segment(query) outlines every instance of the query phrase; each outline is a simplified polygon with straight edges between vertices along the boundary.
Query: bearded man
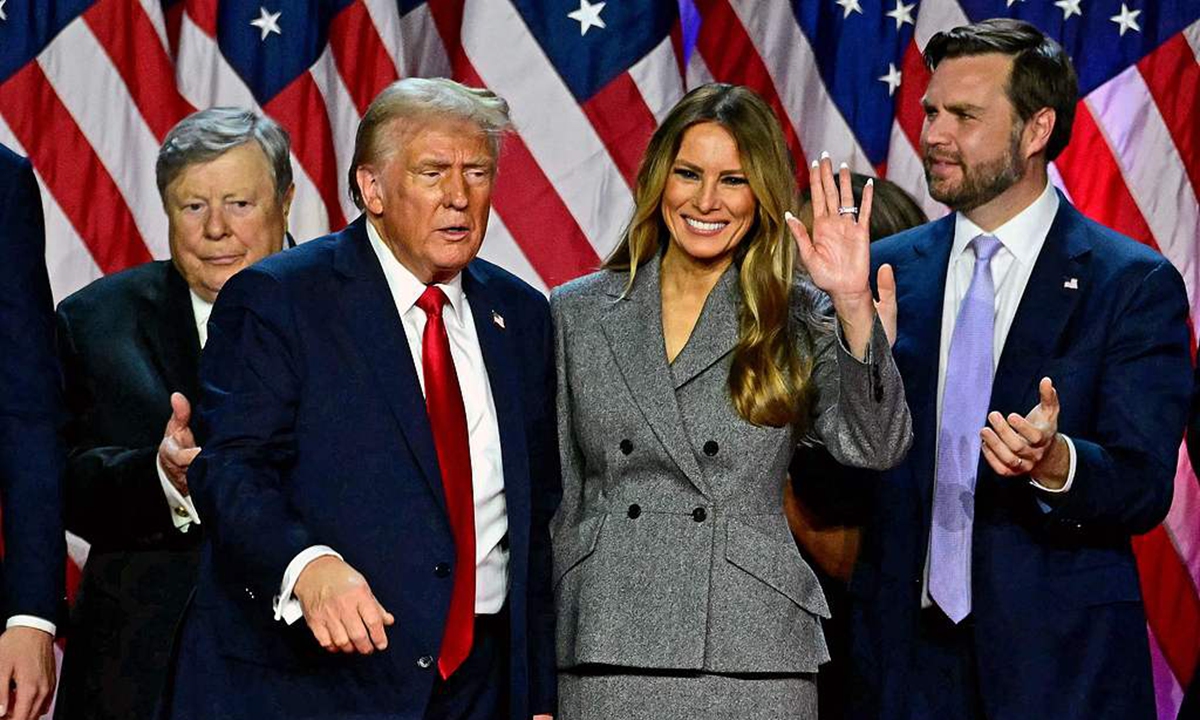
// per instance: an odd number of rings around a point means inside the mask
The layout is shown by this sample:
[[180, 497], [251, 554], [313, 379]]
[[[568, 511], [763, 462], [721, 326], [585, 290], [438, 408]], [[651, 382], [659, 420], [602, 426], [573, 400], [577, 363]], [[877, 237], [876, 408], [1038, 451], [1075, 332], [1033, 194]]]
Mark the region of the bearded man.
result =
[[911, 407], [915, 437], [909, 457], [874, 487], [872, 516], [852, 582], [855, 718], [1152, 719], [1155, 709], [1145, 618], [1130, 538], [1154, 527], [1167, 514], [1191, 387], [1186, 295], [1180, 275], [1159, 253], [1086, 219], [1048, 182], [1047, 166], [1068, 143], [1079, 87], [1063, 48], [1024, 21], [992, 20], [934, 35], [924, 53], [932, 75], [923, 103], [925, 114], [921, 143], [929, 192], [955, 212], [872, 246], [873, 264], [892, 264], [897, 282], [898, 335], [894, 350]]

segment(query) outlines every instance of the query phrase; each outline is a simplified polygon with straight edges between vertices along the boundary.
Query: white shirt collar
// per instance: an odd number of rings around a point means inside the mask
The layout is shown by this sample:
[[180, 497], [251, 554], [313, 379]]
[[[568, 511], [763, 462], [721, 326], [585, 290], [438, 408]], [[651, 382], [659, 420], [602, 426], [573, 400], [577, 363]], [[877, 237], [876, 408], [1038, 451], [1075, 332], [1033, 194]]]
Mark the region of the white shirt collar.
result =
[[206, 343], [207, 337], [207, 322], [211, 314], [213, 308], [213, 304], [203, 299], [193, 290], [189, 287], [189, 293], [200, 346], [202, 349]]
[[1057, 213], [1060, 200], [1052, 183], [1047, 182], [1043, 192], [1028, 206], [1011, 219], [990, 233], [986, 232], [960, 212], [956, 213], [954, 242], [952, 248], [951, 258], [955, 258], [965, 251], [969, 242], [979, 235], [990, 234], [998, 239], [1004, 247], [1023, 264], [1031, 264], [1037, 257]]
[[[370, 244], [381, 264], [388, 285], [398, 309], [403, 314], [413, 307], [416, 302], [425, 291], [426, 287], [413, 273], [398, 260], [384, 241], [372, 222], [368, 218], [365, 224]], [[462, 273], [460, 272], [447, 282], [436, 284], [445, 294], [457, 319], [461, 322], [464, 297], [462, 286]]]

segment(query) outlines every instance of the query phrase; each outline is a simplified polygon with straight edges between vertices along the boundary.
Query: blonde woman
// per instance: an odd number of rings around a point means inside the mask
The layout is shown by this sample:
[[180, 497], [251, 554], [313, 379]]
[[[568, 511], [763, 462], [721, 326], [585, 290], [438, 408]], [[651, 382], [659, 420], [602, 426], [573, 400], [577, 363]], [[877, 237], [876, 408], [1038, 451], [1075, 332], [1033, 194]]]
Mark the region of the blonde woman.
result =
[[552, 297], [557, 343], [559, 436], [565, 498], [553, 525], [561, 720], [653, 718], [816, 718], [815, 672], [827, 656], [819, 618], [829, 614], [818, 582], [791, 540], [782, 507], [782, 481], [797, 441], [823, 442], [841, 463], [881, 469], [900, 462], [912, 437], [901, 384], [868, 288], [870, 189], [854, 213], [847, 170], [837, 183], [828, 158], [810, 168], [815, 216], [812, 237], [787, 211], [795, 196], [794, 173], [777, 120], [761, 98], [742, 86], [708, 85], [690, 92], [670, 113], [651, 139], [638, 175], [635, 212], [620, 244], [601, 271], [559, 288]]

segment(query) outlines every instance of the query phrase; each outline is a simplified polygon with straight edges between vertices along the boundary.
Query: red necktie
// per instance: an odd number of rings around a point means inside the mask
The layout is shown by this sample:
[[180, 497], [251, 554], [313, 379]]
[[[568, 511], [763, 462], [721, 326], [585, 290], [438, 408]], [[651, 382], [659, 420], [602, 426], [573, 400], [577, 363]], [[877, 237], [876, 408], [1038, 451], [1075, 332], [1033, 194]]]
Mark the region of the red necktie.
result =
[[441, 311], [448, 298], [437, 286], [429, 285], [416, 304], [427, 316], [422, 342], [426, 404], [441, 472], [447, 509], [456, 549], [451, 600], [443, 635], [438, 667], [443, 679], [448, 678], [468, 656], [472, 644], [475, 601], [475, 530], [468, 430], [463, 400]]

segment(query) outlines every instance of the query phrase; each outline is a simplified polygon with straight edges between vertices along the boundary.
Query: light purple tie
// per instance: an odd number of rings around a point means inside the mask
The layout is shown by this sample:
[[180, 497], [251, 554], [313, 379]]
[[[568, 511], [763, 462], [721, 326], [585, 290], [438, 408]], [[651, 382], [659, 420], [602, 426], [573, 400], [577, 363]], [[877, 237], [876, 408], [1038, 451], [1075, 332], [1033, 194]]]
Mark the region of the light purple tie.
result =
[[954, 623], [960, 622], [971, 612], [971, 564], [975, 485], [981, 445], [980, 432], [986, 421], [993, 380], [993, 335], [995, 308], [995, 293], [990, 261], [1002, 244], [994, 237], [982, 234], [971, 241], [976, 257], [971, 283], [961, 305], [953, 331], [947, 362], [939, 435], [930, 542], [929, 594]]

